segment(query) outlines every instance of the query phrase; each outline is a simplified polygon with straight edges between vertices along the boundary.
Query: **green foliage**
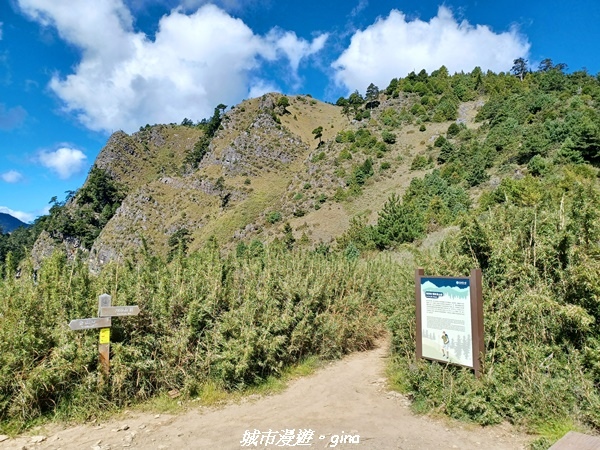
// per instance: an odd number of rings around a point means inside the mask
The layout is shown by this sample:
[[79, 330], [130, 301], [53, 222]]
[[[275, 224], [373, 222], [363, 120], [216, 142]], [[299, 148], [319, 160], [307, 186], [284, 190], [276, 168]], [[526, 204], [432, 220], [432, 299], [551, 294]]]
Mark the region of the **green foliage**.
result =
[[428, 157], [424, 155], [416, 155], [411, 164], [410, 170], [422, 170], [427, 169], [433, 167], [433, 158], [430, 156]]
[[272, 211], [267, 215], [266, 219], [270, 224], [274, 224], [278, 222], [282, 219], [282, 216], [280, 212], [278, 211]]
[[546, 160], [539, 155], [535, 155], [528, 163], [527, 168], [530, 174], [534, 176], [539, 176], [545, 173], [547, 169], [547, 165]]
[[[35, 281], [31, 264], [24, 266], [20, 280], [10, 277], [0, 280], [0, 312], [3, 325], [0, 329], [0, 430], [18, 429], [43, 416], [93, 419], [98, 411], [131, 405], [176, 388], [187, 397], [209, 395], [203, 386], [216, 386], [231, 390], [259, 384], [271, 376], [281, 374], [286, 367], [311, 355], [334, 358], [350, 351], [369, 348], [383, 329], [377, 307], [384, 295], [391, 295], [386, 278], [367, 264], [347, 260], [343, 255], [282, 251], [277, 245], [267, 248], [254, 240], [239, 256], [222, 256], [218, 248], [209, 246], [194, 254], [175, 259], [169, 264], [148, 254], [139, 261], [105, 267], [99, 275], [91, 275], [84, 263], [68, 264], [64, 255], [57, 253], [43, 263]], [[137, 304], [141, 311], [139, 316], [112, 321], [111, 382], [100, 383], [102, 375], [98, 366], [96, 330], [72, 332], [66, 325], [71, 319], [95, 316], [98, 295], [103, 292], [111, 293], [114, 305]]]
[[458, 115], [458, 110], [459, 102], [457, 97], [453, 95], [443, 95], [434, 110], [434, 113], [432, 119], [435, 122], [441, 122], [449, 120], [453, 120], [457, 119]]
[[382, 140], [387, 144], [393, 144], [396, 142], [396, 138], [397, 138], [395, 134], [390, 132], [386, 130], [385, 129], [382, 133]]
[[447, 141], [445, 137], [441, 135], [439, 136], [438, 136], [434, 142], [434, 147], [442, 147]]
[[511, 69], [511, 73], [519, 77], [522, 82], [524, 80], [523, 79], [528, 69], [528, 61], [521, 57], [516, 59], [513, 62], [513, 66]]
[[324, 160], [326, 157], [326, 155], [324, 151], [322, 151], [315, 155], [311, 158], [311, 162], [315, 163]]
[[400, 113], [396, 109], [389, 107], [384, 110], [380, 115], [379, 120], [386, 126], [392, 128], [397, 128], [403, 123], [403, 119]]
[[401, 200], [397, 195], [393, 194], [387, 201], [379, 214], [377, 225], [374, 230], [373, 240], [378, 248], [383, 249], [392, 245], [400, 244], [406, 242], [411, 242], [418, 238], [423, 236], [424, 230], [424, 219], [414, 207], [402, 204]]
[[348, 149], [343, 149], [338, 156], [337, 161], [340, 162], [352, 159], [352, 155]]
[[205, 133], [198, 139], [193, 148], [186, 156], [184, 164], [188, 166], [192, 169], [196, 169], [208, 151], [210, 143], [212, 139], [220, 127], [223, 117], [224, 110], [226, 109], [226, 105], [220, 104], [214, 109], [213, 115], [209, 120], [203, 119], [198, 126], [203, 129]]
[[[440, 152], [437, 159], [438, 163], [442, 164], [447, 162], [452, 161], [455, 155], [455, 149], [452, 144], [448, 141], [444, 139], [444, 140], [440, 147]], [[439, 137], [435, 143], [436, 144], [438, 143]], [[440, 138], [444, 138], [441, 135]]]
[[321, 138], [322, 140], [323, 127], [321, 126], [319, 126], [312, 131], [312, 135], [313, 134], [315, 139], [319, 139], [319, 146], [322, 142]]
[[344, 131], [340, 131], [336, 136], [335, 140], [338, 144], [339, 143], [355, 142], [355, 135], [353, 131], [351, 130], [348, 130]]
[[168, 241], [169, 251], [168, 255], [167, 260], [170, 261], [176, 256], [183, 257], [187, 252], [190, 240], [191, 240], [189, 230], [186, 228], [179, 228], [169, 237]]
[[366, 100], [365, 108], [372, 109], [378, 107], [380, 103], [378, 100], [380, 91], [378, 87], [372, 83], [367, 87], [365, 98], [365, 102]]
[[290, 105], [289, 100], [286, 96], [282, 96], [278, 99], [277, 104], [277, 106], [281, 108], [284, 114], [289, 114], [289, 110], [288, 112], [287, 109], [289, 106]]
[[288, 221], [286, 222], [283, 229], [284, 235], [283, 242], [285, 246], [288, 250], [292, 250], [296, 241], [296, 239], [294, 238], [291, 226]]
[[90, 249], [98, 235], [117, 210], [125, 196], [125, 188], [114, 181], [112, 177], [103, 169], [93, 166], [83, 187], [77, 193], [69, 192], [64, 203], [58, 202], [55, 196], [51, 201], [52, 205], [49, 216], [37, 223], [38, 231], [45, 230], [58, 241], [69, 238], [76, 238], [84, 248]]
[[374, 173], [373, 166], [373, 162], [371, 158], [367, 158], [360, 166], [356, 166], [352, 172], [351, 176], [347, 183], [351, 187], [355, 186], [359, 187], [363, 185], [369, 177], [370, 178]]
[[446, 133], [448, 138], [452, 138], [456, 136], [460, 131], [460, 129], [456, 122], [452, 122], [454, 123], [450, 124]]
[[504, 183], [498, 189], [498, 204], [482, 206], [482, 212], [464, 219], [459, 232], [442, 242], [439, 255], [429, 255], [419, 262], [428, 274], [445, 275], [467, 275], [471, 267], [481, 267], [483, 271], [485, 338], [486, 353], [483, 362], [483, 373], [480, 379], [475, 379], [468, 370], [414, 359], [414, 329], [401, 325], [414, 322], [414, 309], [407, 306], [414, 301], [410, 280], [406, 284], [406, 296], [390, 318], [389, 325], [394, 332], [393, 345], [397, 358], [395, 379], [403, 380], [403, 386], [423, 411], [434, 410], [459, 418], [489, 424], [509, 421], [526, 425], [535, 430], [543, 423], [582, 423], [597, 429], [600, 425], [598, 384], [600, 380], [597, 362], [600, 354], [597, 336], [600, 310], [597, 300], [600, 293], [594, 280], [600, 274], [598, 209], [600, 194], [593, 182], [573, 182], [573, 174], [542, 179], [528, 177]]

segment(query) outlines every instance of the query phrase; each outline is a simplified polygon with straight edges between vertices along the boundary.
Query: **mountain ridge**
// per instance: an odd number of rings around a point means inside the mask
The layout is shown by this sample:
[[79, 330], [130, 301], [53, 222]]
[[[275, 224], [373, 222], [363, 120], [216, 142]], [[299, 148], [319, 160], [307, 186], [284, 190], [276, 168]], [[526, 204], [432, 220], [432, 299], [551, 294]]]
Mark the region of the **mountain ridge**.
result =
[[6, 233], [10, 233], [16, 229], [23, 226], [27, 228], [28, 224], [11, 215], [7, 213], [0, 213], [0, 232]]

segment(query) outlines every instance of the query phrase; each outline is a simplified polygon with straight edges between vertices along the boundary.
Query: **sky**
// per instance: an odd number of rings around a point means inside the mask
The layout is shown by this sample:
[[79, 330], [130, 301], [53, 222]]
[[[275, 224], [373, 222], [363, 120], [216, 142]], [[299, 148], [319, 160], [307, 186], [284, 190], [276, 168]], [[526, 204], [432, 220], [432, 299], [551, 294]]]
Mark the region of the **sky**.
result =
[[545, 57], [568, 65], [569, 71], [586, 69], [591, 75], [600, 72], [600, 3], [596, 0], [561, 1], [421, 0], [346, 0], [289, 2], [285, 0], [39, 0], [0, 0], [0, 210], [28, 222], [48, 211], [50, 198], [64, 199], [67, 191], [78, 190], [110, 134], [120, 129], [130, 134], [149, 123], [180, 123], [185, 117], [197, 121], [211, 116], [215, 106], [221, 103], [230, 106], [264, 93], [307, 94], [330, 103], [356, 90], [363, 93], [371, 82], [384, 89], [392, 78], [425, 69], [430, 72], [444, 65], [452, 72], [469, 72], [476, 66], [496, 72], [509, 71], [515, 58], [524, 57], [534, 69]]

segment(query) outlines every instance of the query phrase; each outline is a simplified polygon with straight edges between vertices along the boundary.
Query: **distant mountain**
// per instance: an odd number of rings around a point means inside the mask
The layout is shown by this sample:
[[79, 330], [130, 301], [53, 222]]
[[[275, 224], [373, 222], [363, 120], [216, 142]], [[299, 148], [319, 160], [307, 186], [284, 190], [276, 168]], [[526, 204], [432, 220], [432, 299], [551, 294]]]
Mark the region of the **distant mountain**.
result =
[[4, 213], [0, 213], [0, 230], [4, 233], [9, 233], [13, 231], [13, 230], [22, 226], [27, 226], [27, 224], [12, 216], [8, 214]]

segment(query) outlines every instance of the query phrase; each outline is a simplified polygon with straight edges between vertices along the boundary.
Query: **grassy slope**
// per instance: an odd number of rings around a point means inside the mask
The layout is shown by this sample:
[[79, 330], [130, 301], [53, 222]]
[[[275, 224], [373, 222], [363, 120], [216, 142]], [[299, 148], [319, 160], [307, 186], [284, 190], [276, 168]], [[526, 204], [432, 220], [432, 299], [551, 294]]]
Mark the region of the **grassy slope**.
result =
[[[402, 194], [414, 177], [422, 177], [426, 171], [409, 171], [410, 165], [416, 153], [435, 156], [435, 151], [429, 150], [436, 137], [445, 132], [451, 122], [428, 123], [426, 131], [419, 131], [418, 125], [405, 125], [392, 130], [398, 138], [381, 160], [371, 156], [375, 162], [375, 175], [366, 183], [360, 196], [352, 196], [340, 203], [332, 200], [336, 190], [345, 184], [344, 177], [335, 172], [341, 167], [348, 173], [368, 156], [356, 152], [352, 160], [343, 162], [336, 161], [339, 152], [348, 145], [335, 143], [335, 137], [340, 131], [366, 128], [379, 139], [385, 128], [378, 119], [383, 109], [391, 107], [399, 110], [412, 99], [385, 101], [380, 108], [373, 110], [371, 119], [358, 122], [350, 120], [341, 113], [341, 108], [304, 96], [289, 97], [290, 103], [286, 113], [275, 107], [273, 111], [281, 123], [264, 126], [264, 112], [280, 98], [275, 93], [245, 101], [227, 113], [222, 128], [211, 143], [211, 150], [195, 173], [182, 177], [177, 173], [187, 153], [202, 132], [195, 128], [166, 126], [148, 128], [120, 141], [130, 147], [117, 158], [100, 157], [100, 164], [108, 167], [132, 189], [122, 208], [102, 231], [95, 248], [107, 249], [112, 256], [140, 246], [142, 235], [151, 248], [163, 254], [168, 250], [168, 237], [180, 227], [191, 231], [191, 249], [199, 248], [210, 236], [215, 236], [222, 245], [233, 245], [240, 239], [247, 241], [254, 238], [269, 241], [282, 233], [281, 223], [271, 224], [265, 218], [270, 211], [282, 212], [282, 222], [289, 221], [298, 239], [305, 232], [311, 242], [331, 242], [348, 228], [351, 218], [358, 215], [366, 215], [372, 224], [376, 219], [378, 211], [392, 193]], [[262, 146], [276, 155], [280, 148], [292, 161], [282, 164], [238, 147], [243, 140]], [[226, 192], [233, 193], [227, 207], [222, 208], [220, 194], [211, 188], [219, 177], [223, 177]], [[477, 126], [473, 121], [476, 103], [470, 102], [461, 106], [461, 116], [470, 128]], [[237, 172], [227, 165], [227, 159], [233, 148], [243, 161], [244, 169]], [[323, 144], [319, 147], [312, 131], [319, 126], [323, 127]], [[319, 195], [325, 195], [328, 199], [319, 210], [313, 208]], [[385, 172], [378, 168], [386, 160], [392, 167]], [[119, 151], [118, 145], [104, 152], [112, 156]], [[322, 151], [326, 157], [316, 163], [313, 159]], [[304, 212], [303, 217], [296, 217], [297, 209]], [[205, 183], [208, 189], [199, 190], [200, 183]], [[294, 138], [303, 145], [293, 144]]]

